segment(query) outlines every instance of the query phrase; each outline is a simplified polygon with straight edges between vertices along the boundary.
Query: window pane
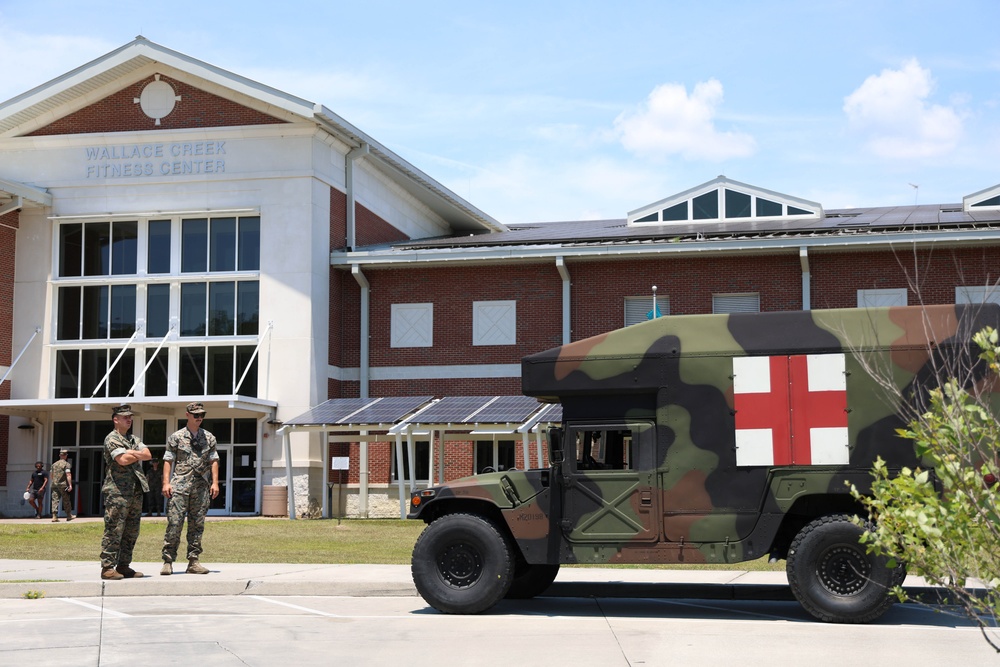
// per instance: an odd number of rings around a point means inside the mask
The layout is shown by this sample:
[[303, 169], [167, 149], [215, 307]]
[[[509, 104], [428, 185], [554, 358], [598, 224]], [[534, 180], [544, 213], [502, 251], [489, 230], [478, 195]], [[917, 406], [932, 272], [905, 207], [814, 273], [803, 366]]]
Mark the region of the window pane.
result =
[[182, 246], [181, 250], [182, 272], [205, 272], [207, 268], [207, 243], [208, 223], [207, 219], [191, 219], [182, 221]]
[[148, 445], [165, 445], [167, 436], [166, 429], [166, 420], [152, 419], [143, 419], [143, 426], [142, 441]]
[[[216, 438], [219, 444], [232, 444], [232, 432], [231, 419], [207, 419], [203, 420], [202, 425], [205, 429], [212, 433]], [[222, 470], [220, 465], [220, 478], [222, 475]]]
[[205, 362], [205, 352], [203, 347], [180, 348], [180, 364], [178, 382], [178, 390], [180, 395], [202, 396], [205, 392], [204, 370]]
[[90, 276], [99, 275], [110, 275], [110, 223], [89, 223], [84, 226], [84, 275]]
[[[150, 365], [144, 377], [145, 396], [167, 396], [168, 363], [168, 350], [165, 348], [161, 348]], [[153, 354], [155, 348], [147, 350], [146, 354], [149, 355]]]
[[[135, 352], [134, 348], [128, 348], [111, 372], [107, 382], [107, 396], [126, 397], [135, 381]], [[113, 348], [110, 352], [110, 362], [114, 362], [121, 350]]]
[[53, 422], [53, 443], [61, 448], [75, 446], [77, 443], [76, 428], [77, 424], [74, 420], [67, 422]]
[[688, 220], [688, 201], [683, 202], [675, 205], [663, 210], [662, 213], [664, 222], [673, 221], [684, 221]]
[[78, 376], [79, 350], [58, 350], [56, 356], [56, 377], [55, 398], [78, 398]]
[[241, 335], [258, 335], [259, 307], [259, 283], [255, 281], [242, 281], [237, 284], [238, 293], [237, 298], [237, 327], [236, 334]]
[[236, 371], [236, 382], [239, 382], [249, 364], [249, 370], [238, 389], [238, 394], [245, 396], [257, 396], [257, 364], [258, 358], [254, 357], [251, 363], [255, 346], [237, 346], [236, 351], [237, 364]]
[[233, 347], [208, 347], [208, 383], [207, 394], [232, 394], [233, 384]]
[[84, 286], [83, 291], [83, 315], [82, 319], [83, 329], [82, 338], [87, 339], [98, 339], [107, 338], [108, 334], [108, 286]]
[[211, 220], [210, 256], [210, 271], [234, 271], [236, 264], [236, 218], [219, 218]]
[[697, 197], [692, 200], [693, 210], [693, 219], [716, 219], [719, 217], [718, 212], [718, 191], [712, 191]]
[[181, 313], [180, 336], [204, 336], [206, 331], [206, 283], [183, 283], [181, 287]]
[[209, 335], [233, 335], [235, 331], [235, 317], [236, 305], [235, 282], [214, 282], [209, 284]]
[[476, 446], [475, 463], [475, 474], [482, 474], [487, 468], [491, 468], [495, 471], [493, 459], [493, 441], [477, 441], [475, 445]]
[[170, 273], [170, 236], [171, 222], [167, 219], [148, 222], [148, 241], [147, 272], [151, 274]]
[[61, 225], [59, 230], [60, 236], [59, 259], [59, 276], [64, 277], [80, 276], [82, 272], [82, 224], [78, 223]]
[[255, 511], [255, 493], [256, 483], [254, 479], [248, 480], [234, 480], [232, 483], [232, 512], [237, 513], [250, 513]]
[[[255, 444], [257, 440], [257, 421], [254, 419], [234, 419], [234, 444], [246, 443]], [[234, 474], [237, 476], [245, 476], [235, 472], [238, 466], [241, 465], [239, 461], [234, 461]], [[252, 453], [256, 448], [248, 448]], [[255, 461], [255, 456], [250, 458]], [[253, 476], [252, 470], [250, 476]]]
[[750, 217], [751, 213], [751, 196], [747, 194], [727, 189], [725, 189], [725, 202], [726, 218], [743, 218]]
[[80, 313], [81, 287], [60, 287], [58, 291], [58, 315], [57, 338], [61, 340], [78, 340], [80, 336]]
[[111, 289], [111, 321], [110, 338], [129, 338], [136, 330], [136, 285], [114, 285]]
[[82, 446], [99, 446], [103, 444], [104, 439], [110, 430], [108, 424], [111, 420], [109, 418], [99, 421], [84, 421], [80, 422], [80, 440], [79, 444]]
[[169, 329], [169, 284], [150, 284], [147, 289], [146, 336], [160, 338], [166, 335]]
[[764, 199], [757, 197], [757, 209], [756, 213], [758, 217], [773, 216], [782, 216], [782, 206], [780, 203]]
[[124, 275], [135, 274], [137, 270], [137, 222], [131, 221], [113, 223], [112, 230], [113, 235], [112, 252], [112, 275]]
[[808, 215], [814, 212], [803, 209], [795, 207], [789, 206], [787, 211], [788, 215]]
[[[94, 394], [95, 390], [107, 371], [107, 350], [81, 350], [81, 397], [89, 397]], [[105, 383], [96, 394], [99, 396], [107, 396], [107, 386]]]
[[515, 443], [511, 440], [502, 440], [497, 443], [498, 447], [498, 451], [497, 455], [498, 461], [498, 471], [510, 470], [514, 468], [516, 459], [515, 452]]
[[259, 270], [260, 242], [260, 217], [244, 217], [239, 219], [239, 264], [238, 269], [242, 271]]

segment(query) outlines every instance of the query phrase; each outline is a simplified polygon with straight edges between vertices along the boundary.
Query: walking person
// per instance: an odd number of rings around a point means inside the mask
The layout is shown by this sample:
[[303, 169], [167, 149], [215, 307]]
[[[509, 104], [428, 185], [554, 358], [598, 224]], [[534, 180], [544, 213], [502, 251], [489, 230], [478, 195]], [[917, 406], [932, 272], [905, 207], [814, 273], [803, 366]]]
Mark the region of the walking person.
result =
[[49, 473], [44, 470], [44, 463], [38, 460], [35, 464], [35, 469], [30, 476], [26, 491], [29, 494], [28, 501], [36, 513], [35, 519], [41, 519], [43, 510], [44, 498], [44, 491], [49, 482]]
[[71, 493], [73, 488], [71, 466], [68, 460], [68, 450], [62, 448], [59, 453], [59, 459], [53, 463], [50, 469], [51, 495], [50, 499], [52, 518], [52, 522], [58, 522], [58, 512], [60, 500], [62, 500], [63, 506], [67, 521], [73, 521]]
[[147, 503], [146, 508], [146, 517], [151, 515], [159, 517], [163, 510], [164, 498], [162, 491], [163, 475], [160, 469], [158, 459], [151, 459], [151, 469], [146, 473], [146, 477], [149, 490], [146, 499]]
[[167, 525], [162, 552], [163, 564], [160, 575], [172, 575], [185, 518], [187, 520], [187, 573], [206, 574], [210, 571], [200, 563], [205, 518], [211, 501], [219, 495], [219, 458], [215, 436], [201, 427], [206, 414], [203, 404], [198, 401], [186, 405], [187, 426], [168, 437], [163, 462], [162, 493], [168, 499], [167, 512]]
[[133, 414], [129, 404], [114, 407], [112, 414], [114, 429], [104, 440], [105, 480], [102, 489], [105, 509], [104, 528], [101, 557], [102, 579], [115, 580], [126, 578], [141, 578], [143, 574], [130, 568], [135, 544], [139, 534], [143, 496], [149, 489], [140, 462], [151, 460], [151, 452], [136, 435], [128, 433], [132, 428]]

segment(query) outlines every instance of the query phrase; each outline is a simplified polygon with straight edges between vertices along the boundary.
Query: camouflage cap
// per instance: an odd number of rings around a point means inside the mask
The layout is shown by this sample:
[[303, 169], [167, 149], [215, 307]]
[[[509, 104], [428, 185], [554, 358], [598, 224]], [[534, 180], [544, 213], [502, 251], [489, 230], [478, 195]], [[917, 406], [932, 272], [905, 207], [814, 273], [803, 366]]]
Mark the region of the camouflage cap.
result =
[[67, 454], [69, 453], [67, 449], [60, 449], [59, 451], [59, 455]]
[[112, 416], [132, 416], [133, 414], [130, 404], [123, 404], [113, 408]]
[[206, 411], [203, 404], [200, 402], [193, 402], [186, 405], [186, 412], [193, 414], [204, 414]]

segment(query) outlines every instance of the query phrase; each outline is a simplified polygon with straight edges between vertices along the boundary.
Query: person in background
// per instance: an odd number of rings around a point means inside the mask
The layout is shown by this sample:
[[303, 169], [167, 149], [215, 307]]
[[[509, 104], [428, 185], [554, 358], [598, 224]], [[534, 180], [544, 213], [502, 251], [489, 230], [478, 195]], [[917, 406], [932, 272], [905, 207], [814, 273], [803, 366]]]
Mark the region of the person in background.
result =
[[163, 476], [159, 466], [159, 459], [151, 459], [151, 469], [146, 473], [146, 477], [149, 489], [146, 498], [147, 503], [146, 510], [146, 516], [154, 515], [158, 517], [163, 510], [164, 498], [162, 491]]
[[219, 495], [219, 458], [215, 436], [201, 427], [206, 412], [202, 403], [194, 402], [186, 406], [187, 426], [168, 437], [163, 462], [163, 495], [168, 499], [167, 524], [162, 552], [163, 564], [160, 575], [172, 575], [179, 545], [181, 532], [186, 517], [188, 522], [187, 535], [187, 573], [206, 574], [210, 571], [199, 563], [205, 519], [211, 500]]
[[51, 503], [52, 522], [57, 522], [60, 499], [62, 500], [63, 506], [67, 521], [73, 521], [71, 493], [73, 487], [71, 466], [68, 460], [68, 450], [62, 448], [59, 453], [59, 459], [53, 463], [50, 469], [51, 492], [50, 505]]
[[35, 464], [35, 468], [30, 477], [26, 490], [29, 494], [28, 501], [36, 513], [35, 519], [41, 519], [42, 515], [44, 499], [44, 491], [49, 481], [49, 473], [44, 470], [44, 463], [38, 460]]
[[102, 488], [105, 510], [104, 531], [101, 556], [101, 579], [118, 580], [125, 578], [141, 578], [143, 574], [130, 568], [135, 544], [139, 534], [143, 496], [149, 490], [140, 462], [151, 460], [151, 452], [136, 435], [129, 433], [132, 426], [133, 414], [130, 405], [124, 404], [114, 408], [112, 414], [114, 429], [104, 440], [105, 481]]

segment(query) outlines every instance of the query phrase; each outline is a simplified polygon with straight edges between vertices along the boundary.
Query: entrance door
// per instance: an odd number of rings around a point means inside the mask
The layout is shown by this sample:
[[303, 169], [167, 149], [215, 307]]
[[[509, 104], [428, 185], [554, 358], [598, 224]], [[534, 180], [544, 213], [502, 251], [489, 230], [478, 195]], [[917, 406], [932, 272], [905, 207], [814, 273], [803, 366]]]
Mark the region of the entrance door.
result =
[[79, 463], [73, 461], [74, 489], [73, 499], [78, 516], [103, 516], [103, 502], [101, 490], [104, 478], [103, 448], [80, 448], [78, 457]]
[[217, 451], [219, 455], [219, 493], [217, 497], [211, 501], [208, 513], [210, 515], [225, 515], [229, 513], [226, 509], [230, 506], [228, 496], [229, 486], [228, 482], [230, 475], [229, 466], [231, 446], [217, 445]]
[[569, 542], [588, 543], [655, 542], [658, 538], [658, 495], [655, 491], [652, 465], [656, 431], [651, 423], [630, 423], [626, 424], [575, 425], [568, 427], [565, 450], [567, 455], [562, 527]]

